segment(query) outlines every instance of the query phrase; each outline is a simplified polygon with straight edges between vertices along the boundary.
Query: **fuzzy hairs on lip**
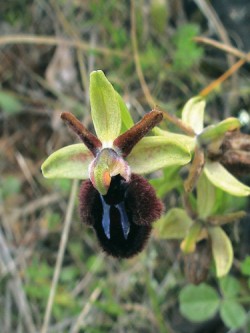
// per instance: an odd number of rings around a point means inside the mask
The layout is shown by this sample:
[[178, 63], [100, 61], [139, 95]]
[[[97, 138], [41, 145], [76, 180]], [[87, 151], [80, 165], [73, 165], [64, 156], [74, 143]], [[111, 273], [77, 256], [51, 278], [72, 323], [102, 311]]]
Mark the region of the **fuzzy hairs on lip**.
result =
[[[81, 219], [85, 224], [93, 227], [96, 233], [100, 245], [104, 252], [112, 256], [120, 258], [129, 258], [137, 254], [143, 250], [151, 233], [152, 227], [152, 223], [160, 217], [163, 210], [163, 204], [156, 196], [155, 191], [145, 178], [132, 173], [130, 182], [125, 182], [123, 178], [119, 175], [112, 178], [111, 184], [107, 194], [103, 196], [94, 188], [90, 180], [84, 181], [81, 186], [79, 195], [80, 209], [80, 215]], [[108, 208], [108, 213], [103, 211]]]

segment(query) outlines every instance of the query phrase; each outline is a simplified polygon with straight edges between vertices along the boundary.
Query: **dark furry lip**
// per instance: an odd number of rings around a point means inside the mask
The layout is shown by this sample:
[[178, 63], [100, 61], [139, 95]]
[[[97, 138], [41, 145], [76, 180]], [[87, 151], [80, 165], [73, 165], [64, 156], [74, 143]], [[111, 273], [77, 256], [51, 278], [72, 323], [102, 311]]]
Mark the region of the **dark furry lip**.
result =
[[112, 256], [120, 258], [129, 258], [141, 252], [145, 246], [152, 230], [152, 223], [160, 217], [163, 209], [163, 205], [157, 197], [153, 188], [146, 179], [136, 174], [132, 174], [130, 182], [125, 182], [120, 175], [113, 177], [111, 183], [108, 193], [102, 197], [89, 180], [82, 183], [79, 196], [80, 206], [80, 215], [83, 222], [88, 225], [93, 227], [96, 233], [100, 245], [104, 252]]

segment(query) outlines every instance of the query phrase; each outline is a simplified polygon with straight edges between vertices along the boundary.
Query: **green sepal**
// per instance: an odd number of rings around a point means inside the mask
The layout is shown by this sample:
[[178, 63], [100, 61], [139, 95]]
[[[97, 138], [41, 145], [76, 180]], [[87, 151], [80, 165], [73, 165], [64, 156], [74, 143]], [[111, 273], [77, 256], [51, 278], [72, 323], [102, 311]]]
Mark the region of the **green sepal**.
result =
[[221, 227], [211, 227], [207, 229], [211, 240], [212, 252], [215, 264], [217, 277], [222, 277], [228, 273], [232, 265], [233, 259], [233, 251], [232, 244], [230, 240], [227, 235]]
[[169, 210], [167, 214], [161, 218], [160, 219], [155, 225], [155, 227], [157, 231], [158, 237], [162, 239], [181, 239], [185, 237], [193, 222], [186, 212], [186, 211], [180, 208], [174, 208], [170, 210]]
[[126, 104], [121, 96], [116, 92], [116, 94], [118, 101], [120, 109], [121, 114], [121, 118], [122, 122], [120, 133], [124, 133], [126, 131], [134, 125], [134, 122], [126, 105]]
[[223, 137], [226, 132], [235, 130], [241, 127], [241, 124], [238, 118], [231, 117], [222, 121], [217, 124], [208, 126], [199, 134], [197, 138], [198, 142], [200, 145], [209, 143], [222, 137]]
[[161, 135], [172, 139], [175, 140], [188, 147], [188, 149], [192, 152], [194, 151], [196, 144], [196, 138], [194, 137], [189, 136], [181, 134], [178, 134], [164, 130], [158, 127], [156, 127], [153, 129], [153, 133], [158, 136], [162, 136]]
[[226, 192], [230, 193], [231, 195], [238, 196], [246, 196], [250, 195], [250, 187], [247, 186], [239, 181], [230, 173], [218, 162], [216, 162], [206, 161], [205, 168], [204, 166], [204, 171], [206, 175], [209, 180], [214, 186], [218, 187]]
[[170, 137], [158, 136], [153, 136], [149, 137], [146, 137], [139, 141], [133, 149], [126, 159], [130, 167], [132, 172], [139, 174], [143, 174], [152, 172], [168, 166], [179, 165], [185, 165], [190, 162], [191, 157], [190, 152], [187, 146], [177, 141]]
[[196, 134], [200, 134], [203, 129], [204, 118], [204, 114], [205, 104], [206, 106], [205, 100], [201, 98], [203, 97], [198, 96], [191, 98], [184, 106], [184, 107], [182, 111], [182, 121], [193, 129]]
[[41, 167], [44, 178], [58, 178], [81, 179], [88, 179], [89, 175], [88, 169], [89, 165], [94, 158], [91, 152], [81, 143], [67, 146], [56, 151], [49, 156], [44, 162]]
[[204, 173], [202, 173], [198, 180], [197, 185], [197, 206], [198, 214], [199, 218], [204, 219], [205, 219], [213, 213], [216, 200], [216, 189], [213, 184], [209, 181]]
[[111, 147], [114, 140], [120, 133], [121, 125], [121, 114], [119, 102], [117, 97], [117, 93], [102, 71], [98, 70], [99, 71], [93, 71], [90, 75], [90, 97], [91, 113], [94, 126], [97, 136], [102, 142], [105, 147]]

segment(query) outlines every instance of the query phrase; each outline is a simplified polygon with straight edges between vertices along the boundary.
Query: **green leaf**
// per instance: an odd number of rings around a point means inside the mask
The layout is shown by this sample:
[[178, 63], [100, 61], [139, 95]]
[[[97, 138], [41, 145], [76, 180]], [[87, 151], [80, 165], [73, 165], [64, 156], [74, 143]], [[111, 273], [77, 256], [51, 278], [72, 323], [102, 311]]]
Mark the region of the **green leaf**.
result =
[[191, 158], [189, 149], [183, 144], [177, 141], [167, 137], [159, 136], [153, 136], [144, 138], [137, 144], [127, 158], [128, 164], [130, 165], [132, 172], [139, 174], [143, 174], [152, 172], [158, 170], [167, 166], [176, 165], [184, 165], [188, 163]]
[[250, 188], [239, 181], [231, 174], [218, 162], [216, 162], [206, 161], [205, 168], [204, 166], [204, 171], [207, 177], [211, 182], [214, 186], [218, 187], [226, 192], [230, 193], [231, 195], [238, 196], [246, 196], [250, 195]]
[[21, 188], [21, 183], [22, 183], [20, 179], [16, 177], [10, 175], [0, 179], [0, 200], [5, 199], [14, 195], [20, 192]]
[[0, 93], [0, 107], [3, 111], [4, 113], [9, 114], [15, 114], [21, 111], [22, 107], [22, 105], [18, 99], [16, 97], [9, 93], [2, 91]]
[[222, 319], [226, 326], [233, 329], [238, 328], [244, 325], [246, 321], [247, 317], [246, 311], [245, 310], [242, 305], [241, 306], [238, 302], [231, 300], [224, 300], [221, 305], [220, 310], [220, 315]]
[[122, 124], [121, 129], [121, 133], [123, 133], [134, 125], [134, 122], [130, 114], [125, 102], [124, 101], [120, 95], [116, 92], [116, 94], [118, 101], [120, 109], [121, 115]]
[[158, 35], [162, 35], [164, 34], [167, 21], [169, 13], [168, 3], [164, 1], [160, 0], [155, 0], [150, 3], [150, 11], [151, 27]]
[[185, 237], [189, 229], [193, 223], [192, 219], [187, 215], [186, 211], [180, 208], [173, 208], [155, 224], [155, 227], [158, 232], [159, 238], [164, 239], [181, 239]]
[[58, 178], [81, 179], [88, 179], [89, 175], [88, 169], [89, 165], [94, 158], [91, 152], [81, 143], [68, 146], [56, 151], [47, 158], [42, 165], [41, 169], [45, 178]]
[[200, 134], [203, 129], [204, 115], [204, 111], [206, 103], [205, 102], [200, 96], [198, 96], [191, 98], [184, 106], [184, 107], [182, 111], [182, 121], [193, 129], [196, 134]]
[[216, 194], [215, 187], [208, 180], [204, 173], [203, 172], [199, 178], [197, 185], [197, 204], [198, 216], [202, 219], [204, 219], [213, 213], [214, 207], [216, 199]]
[[193, 37], [199, 34], [199, 26], [194, 24], [183, 24], [178, 27], [173, 39], [173, 41], [176, 47], [176, 50], [174, 50], [173, 61], [173, 67], [175, 71], [180, 71], [183, 75], [183, 71], [190, 74], [191, 67], [196, 65], [201, 58], [203, 53], [203, 49], [198, 45], [194, 42]]
[[188, 285], [182, 289], [179, 296], [180, 306], [180, 311], [182, 315], [191, 321], [196, 322], [201, 322], [209, 319], [213, 317], [218, 309], [220, 301], [218, 295], [214, 289], [203, 283], [197, 286], [192, 285]]
[[219, 279], [219, 283], [221, 291], [224, 297], [227, 298], [235, 297], [240, 291], [240, 284], [238, 280], [232, 276], [224, 276], [223, 278]]
[[232, 245], [230, 240], [226, 234], [221, 227], [210, 227], [208, 230], [211, 239], [211, 243], [213, 256], [215, 263], [216, 269], [216, 273], [217, 277], [221, 277], [227, 274], [229, 271], [232, 265], [233, 259], [233, 250]]
[[241, 127], [241, 123], [240, 123], [239, 119], [231, 117], [222, 121], [217, 124], [206, 127], [198, 137], [198, 140], [201, 144], [208, 143], [221, 137], [228, 131], [232, 131]]
[[241, 264], [240, 267], [242, 274], [247, 275], [245, 276], [250, 276], [250, 256], [247, 256]]
[[91, 73], [90, 78], [90, 98], [91, 110], [92, 118], [96, 133], [99, 139], [103, 142], [104, 146], [111, 146], [115, 138], [120, 134], [121, 124], [121, 115], [119, 102], [117, 97], [117, 93], [111, 84], [107, 79], [102, 71], [98, 70]]
[[163, 176], [158, 178], [150, 179], [149, 181], [150, 183], [155, 189], [158, 197], [163, 198], [169, 192], [174, 189], [177, 190], [182, 187], [182, 183], [183, 183], [182, 179], [180, 176], [179, 171], [180, 167], [178, 166], [169, 166], [171, 167], [166, 167], [162, 170]]

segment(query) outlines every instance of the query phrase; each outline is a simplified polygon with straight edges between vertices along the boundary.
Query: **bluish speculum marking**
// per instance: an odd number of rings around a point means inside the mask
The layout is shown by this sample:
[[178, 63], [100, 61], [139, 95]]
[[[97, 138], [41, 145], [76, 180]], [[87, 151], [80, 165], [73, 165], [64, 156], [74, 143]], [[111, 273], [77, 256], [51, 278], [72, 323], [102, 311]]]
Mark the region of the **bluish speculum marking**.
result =
[[127, 239], [130, 229], [130, 225], [127, 214], [125, 208], [124, 202], [122, 202], [116, 205], [115, 206], [118, 210], [120, 214], [122, 228], [125, 239]]
[[114, 211], [119, 217], [116, 223], [120, 223], [121, 228], [124, 239], [127, 239], [130, 229], [130, 224], [128, 216], [126, 210], [124, 201], [127, 184], [122, 178], [123, 177], [119, 176], [112, 177], [111, 184], [108, 193], [104, 196], [100, 195], [103, 210], [102, 217], [102, 224], [103, 230], [107, 238], [110, 239], [112, 234], [111, 227], [111, 218], [114, 218]]
[[103, 209], [102, 224], [104, 232], [107, 238], [110, 239], [110, 222], [111, 214], [110, 216], [111, 206], [115, 207], [118, 211], [120, 215], [120, 221], [123, 233], [125, 239], [127, 239], [130, 229], [130, 225], [126, 211], [125, 207], [124, 202], [121, 202], [115, 205], [111, 205], [107, 204], [103, 198], [104, 197], [100, 195]]
[[110, 239], [110, 210], [111, 206], [105, 203], [105, 202], [102, 195], [100, 195], [102, 203], [103, 211], [102, 221], [102, 225], [104, 230], [104, 232], [107, 238]]

